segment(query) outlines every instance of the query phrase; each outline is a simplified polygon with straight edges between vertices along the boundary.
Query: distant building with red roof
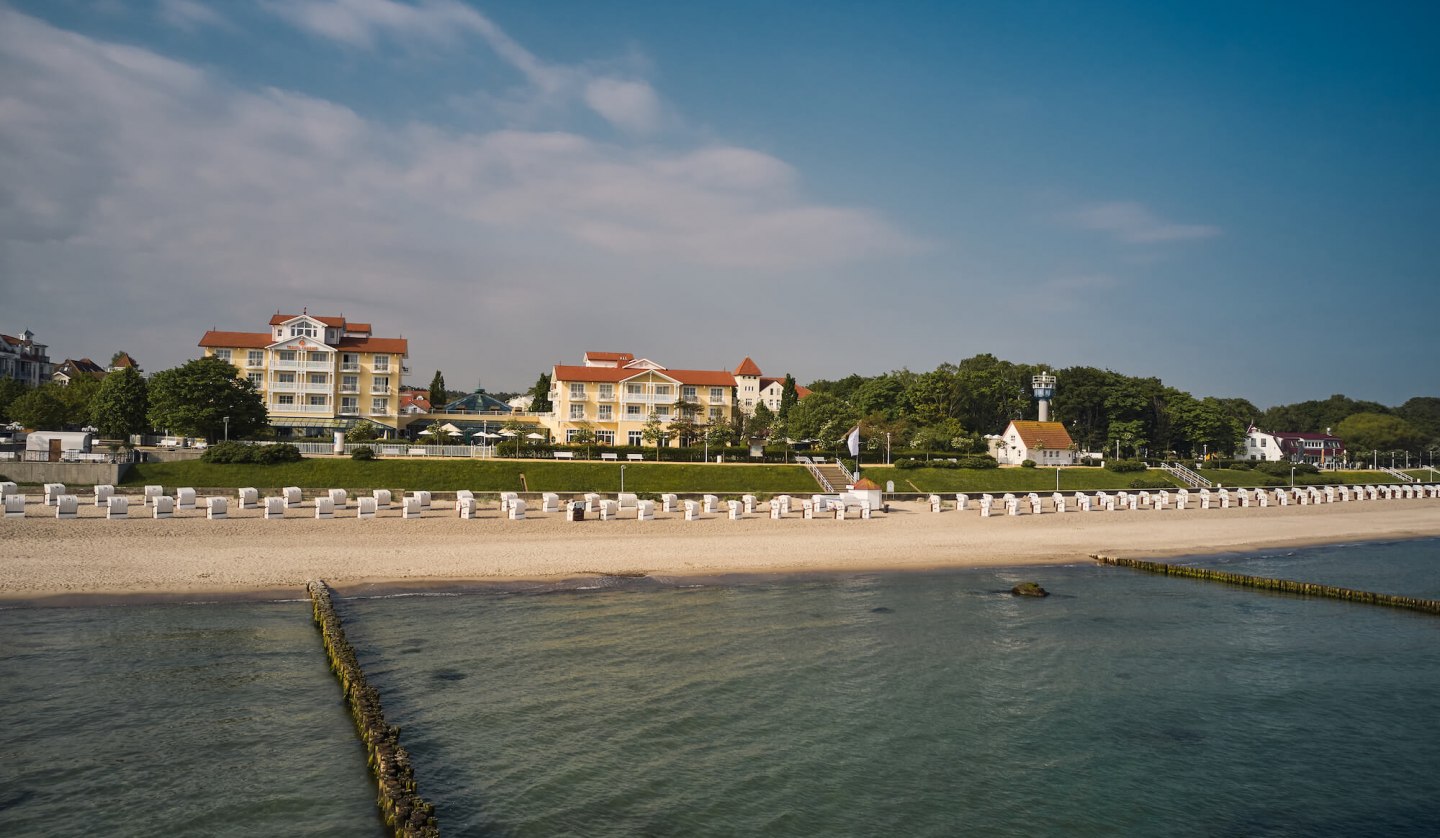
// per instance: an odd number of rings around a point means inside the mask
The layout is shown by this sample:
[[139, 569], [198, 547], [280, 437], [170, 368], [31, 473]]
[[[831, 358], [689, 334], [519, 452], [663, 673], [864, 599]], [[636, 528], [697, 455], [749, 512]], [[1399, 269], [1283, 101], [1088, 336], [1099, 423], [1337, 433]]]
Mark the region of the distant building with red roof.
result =
[[237, 376], [248, 379], [264, 397], [272, 426], [283, 436], [328, 436], [332, 431], [349, 429], [362, 417], [385, 427], [398, 428], [401, 423], [401, 385], [408, 356], [407, 339], [374, 337], [370, 323], [349, 321], [343, 316], [311, 315], [304, 309], [300, 314], [277, 313], [270, 318], [268, 331], [252, 332], [210, 330], [198, 342], [207, 357], [223, 358], [237, 368]]
[[1016, 420], [1010, 422], [1003, 434], [986, 437], [990, 453], [1001, 465], [1018, 465], [1029, 459], [1041, 467], [1051, 467], [1073, 465], [1078, 462], [1079, 452], [1063, 423], [1048, 421]]
[[[762, 398], [763, 383], [784, 380], [764, 378], [760, 367], [748, 356], [732, 370], [672, 369], [647, 358], [637, 358], [632, 353], [589, 351], [579, 365], [556, 364], [552, 367], [550, 398], [555, 408], [548, 424], [556, 440], [570, 441], [581, 428], [593, 431], [601, 444], [642, 445], [644, 425], [653, 417], [666, 425], [685, 418], [699, 426], [725, 423], [751, 413]], [[691, 441], [675, 439], [670, 444], [687, 444]]]
[[1252, 425], [1248, 428], [1245, 442], [1239, 459], [1277, 461], [1283, 460], [1296, 463], [1306, 463], [1321, 467], [1332, 466], [1345, 460], [1344, 440], [1329, 433], [1295, 432], [1266, 432]]

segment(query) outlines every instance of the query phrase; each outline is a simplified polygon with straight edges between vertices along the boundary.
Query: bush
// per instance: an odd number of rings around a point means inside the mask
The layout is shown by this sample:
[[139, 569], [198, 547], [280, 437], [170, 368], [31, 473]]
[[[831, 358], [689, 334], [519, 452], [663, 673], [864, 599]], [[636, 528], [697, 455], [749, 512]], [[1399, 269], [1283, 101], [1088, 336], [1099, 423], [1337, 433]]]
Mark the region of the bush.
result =
[[1036, 468], [1036, 462], [1030, 459], [1025, 459], [1021, 464], [1022, 468], [1032, 469]]
[[1292, 467], [1297, 476], [1302, 475], [1319, 474], [1318, 468], [1312, 465], [1304, 463], [1292, 463], [1284, 461], [1265, 461], [1257, 464], [1254, 469], [1270, 476], [1289, 478]]
[[376, 454], [373, 448], [369, 446], [359, 446], [351, 452], [351, 460], [362, 461], [368, 461], [376, 459]]
[[906, 470], [920, 468], [945, 469], [993, 469], [998, 468], [998, 463], [995, 459], [985, 455], [963, 455], [954, 458], [934, 459], [928, 461], [918, 458], [904, 458], [898, 459], [893, 462], [894, 467]]
[[1132, 489], [1167, 489], [1174, 488], [1171, 482], [1163, 479], [1142, 477], [1129, 482], [1128, 487]]
[[1112, 460], [1106, 463], [1105, 468], [1113, 472], [1118, 473], [1145, 472], [1148, 467], [1143, 461], [1135, 460]]
[[257, 446], [244, 444], [239, 442], [222, 442], [208, 448], [201, 456], [202, 462], [222, 464], [271, 464], [297, 462], [302, 459], [301, 453], [294, 445], [280, 444]]
[[1097, 467], [1102, 465], [1102, 460], [1091, 457], [1083, 457], [1078, 461], [1077, 465], [1089, 467]]

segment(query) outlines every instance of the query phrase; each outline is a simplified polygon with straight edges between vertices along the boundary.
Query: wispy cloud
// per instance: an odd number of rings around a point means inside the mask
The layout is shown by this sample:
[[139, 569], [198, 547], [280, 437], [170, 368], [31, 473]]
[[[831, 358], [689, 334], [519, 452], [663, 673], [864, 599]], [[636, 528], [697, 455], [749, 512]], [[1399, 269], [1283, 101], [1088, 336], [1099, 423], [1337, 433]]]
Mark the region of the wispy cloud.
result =
[[1120, 201], [1089, 204], [1062, 216], [1062, 220], [1070, 226], [1109, 234], [1121, 242], [1132, 244], [1150, 244], [1210, 238], [1222, 234], [1220, 228], [1212, 225], [1175, 223], [1162, 218], [1140, 203], [1131, 201]]
[[225, 26], [227, 22], [216, 10], [196, 0], [160, 0], [157, 6], [156, 13], [161, 20], [171, 26], [188, 31], [192, 31], [203, 27], [218, 26]]

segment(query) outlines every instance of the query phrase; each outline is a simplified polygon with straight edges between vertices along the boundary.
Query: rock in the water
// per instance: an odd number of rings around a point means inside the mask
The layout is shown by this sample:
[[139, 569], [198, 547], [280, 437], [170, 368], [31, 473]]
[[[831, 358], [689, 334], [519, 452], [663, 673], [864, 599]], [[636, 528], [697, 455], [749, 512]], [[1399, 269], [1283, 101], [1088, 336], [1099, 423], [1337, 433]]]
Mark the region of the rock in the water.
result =
[[1035, 582], [1025, 582], [1015, 586], [1011, 589], [1011, 593], [1016, 596], [1043, 597], [1049, 596], [1049, 593]]

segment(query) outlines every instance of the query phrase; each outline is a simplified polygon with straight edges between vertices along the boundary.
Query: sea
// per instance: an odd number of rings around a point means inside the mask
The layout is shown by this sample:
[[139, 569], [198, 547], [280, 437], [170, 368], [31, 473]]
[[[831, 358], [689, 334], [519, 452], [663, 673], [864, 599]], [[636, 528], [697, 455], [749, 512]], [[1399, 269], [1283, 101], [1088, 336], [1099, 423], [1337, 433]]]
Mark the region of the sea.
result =
[[[1432, 836], [1440, 834], [1440, 616], [1273, 593], [1090, 565], [687, 579], [601, 578], [558, 584], [416, 590], [366, 589], [336, 598], [349, 637], [414, 761], [421, 794], [436, 804], [442, 834], [473, 836]], [[0, 625], [0, 836], [289, 835], [382, 836], [371, 777], [304, 601], [3, 608]], [[1440, 599], [1440, 539], [1191, 557], [1188, 564]], [[1021, 581], [1038, 581], [1049, 598], [1015, 598], [1008, 590]]]

